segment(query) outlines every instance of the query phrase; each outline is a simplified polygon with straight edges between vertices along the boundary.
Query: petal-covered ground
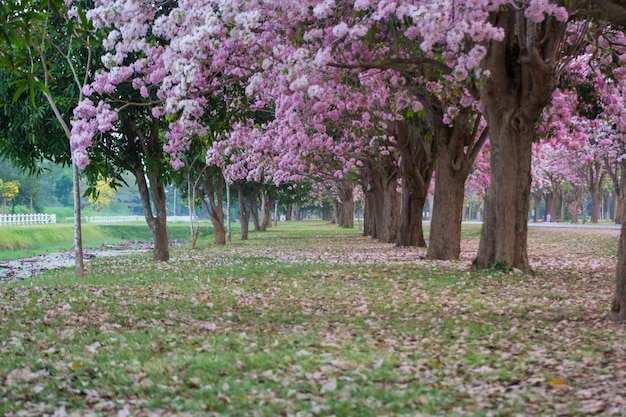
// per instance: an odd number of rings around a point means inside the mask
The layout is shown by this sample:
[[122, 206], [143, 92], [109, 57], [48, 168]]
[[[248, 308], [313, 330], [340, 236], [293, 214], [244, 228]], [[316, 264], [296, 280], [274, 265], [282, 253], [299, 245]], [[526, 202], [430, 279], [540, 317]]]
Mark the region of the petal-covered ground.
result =
[[453, 262], [424, 261], [425, 250], [382, 244], [360, 236], [359, 230], [347, 230], [317, 223], [288, 223], [223, 247], [206, 244], [196, 251], [177, 247], [169, 263], [153, 263], [148, 255], [91, 261], [87, 276], [79, 280], [66, 270], [0, 286], [0, 411], [7, 415], [238, 415], [435, 416], [446, 415], [498, 416], [521, 415], [626, 415], [626, 362], [624, 325], [609, 322], [606, 318], [614, 284], [614, 269], [618, 230], [530, 229], [529, 254], [535, 274], [470, 271], [470, 265], [478, 244], [479, 228], [465, 227], [462, 260]]

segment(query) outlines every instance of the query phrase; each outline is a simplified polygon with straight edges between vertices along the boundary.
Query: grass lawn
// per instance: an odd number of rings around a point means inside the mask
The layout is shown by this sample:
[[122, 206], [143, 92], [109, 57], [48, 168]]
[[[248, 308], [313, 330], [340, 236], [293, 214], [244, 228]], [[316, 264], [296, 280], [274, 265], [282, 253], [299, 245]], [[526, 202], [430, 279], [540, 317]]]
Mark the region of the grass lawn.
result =
[[0, 416], [71, 415], [158, 416], [162, 415], [303, 416], [397, 416], [626, 415], [626, 342], [624, 326], [605, 320], [614, 284], [613, 272], [619, 231], [529, 230], [529, 254], [535, 275], [469, 271], [478, 243], [477, 225], [465, 227], [462, 260], [454, 262], [424, 261], [425, 249], [399, 248], [362, 237], [359, 230], [342, 229], [319, 222], [286, 222], [264, 233], [251, 233], [250, 240], [219, 247], [204, 239], [193, 252], [187, 246], [173, 249], [170, 263], [153, 263], [150, 255], [89, 261], [86, 276], [77, 280], [70, 269], [52, 272], [39, 277], [0, 286]]

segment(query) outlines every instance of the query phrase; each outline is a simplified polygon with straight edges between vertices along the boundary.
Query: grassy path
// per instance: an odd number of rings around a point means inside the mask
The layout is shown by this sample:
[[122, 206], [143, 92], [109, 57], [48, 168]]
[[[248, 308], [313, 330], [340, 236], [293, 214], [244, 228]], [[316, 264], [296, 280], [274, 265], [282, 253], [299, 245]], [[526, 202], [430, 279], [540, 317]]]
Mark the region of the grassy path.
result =
[[153, 263], [148, 256], [93, 261], [85, 278], [76, 280], [67, 270], [0, 287], [0, 415], [133, 415], [334, 416], [467, 415], [478, 416], [543, 415], [622, 415], [626, 405], [624, 327], [605, 320], [613, 284], [613, 267], [618, 232], [530, 230], [530, 246], [535, 275], [469, 272], [469, 264], [477, 246], [478, 228], [464, 229], [463, 257], [459, 262], [430, 262], [423, 260], [424, 250], [377, 243], [359, 235], [359, 231], [312, 223], [288, 223], [221, 248], [204, 242], [198, 250], [175, 249], [171, 263]]

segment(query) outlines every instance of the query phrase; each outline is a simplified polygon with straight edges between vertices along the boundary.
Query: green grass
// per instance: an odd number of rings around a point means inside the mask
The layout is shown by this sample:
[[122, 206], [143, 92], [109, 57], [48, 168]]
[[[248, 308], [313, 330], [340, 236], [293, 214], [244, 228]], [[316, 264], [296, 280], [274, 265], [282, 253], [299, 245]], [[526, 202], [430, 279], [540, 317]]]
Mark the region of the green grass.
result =
[[[61, 223], [52, 225], [3, 226], [0, 229], [0, 260], [11, 259], [16, 259], [37, 254], [70, 250], [73, 246], [73, 236], [74, 230], [72, 224]], [[153, 241], [152, 235], [147, 225], [140, 222], [118, 224], [82, 224], [83, 248], [95, 248], [104, 244], [115, 244], [138, 241]], [[190, 241], [190, 232], [189, 225], [185, 223], [169, 223], [167, 227], [170, 241]], [[200, 238], [203, 239], [213, 233], [209, 222], [202, 222]]]
[[90, 261], [85, 278], [75, 278], [70, 270], [55, 271], [35, 278], [0, 286], [0, 414], [47, 415], [64, 408], [67, 412], [115, 415], [124, 408], [132, 415], [168, 415], [307, 416], [494, 415], [590, 415], [590, 396], [604, 401], [605, 416], [625, 393], [621, 380], [612, 385], [606, 377], [621, 370], [624, 328], [604, 320], [611, 281], [590, 275], [575, 281], [558, 273], [535, 276], [470, 271], [468, 262], [426, 262], [420, 248], [396, 248], [360, 236], [359, 230], [342, 229], [319, 222], [287, 222], [264, 233], [251, 233], [249, 241], [234, 240], [228, 246], [215, 246], [208, 240], [200, 241], [198, 249], [174, 248], [169, 263], [154, 263], [148, 255]]

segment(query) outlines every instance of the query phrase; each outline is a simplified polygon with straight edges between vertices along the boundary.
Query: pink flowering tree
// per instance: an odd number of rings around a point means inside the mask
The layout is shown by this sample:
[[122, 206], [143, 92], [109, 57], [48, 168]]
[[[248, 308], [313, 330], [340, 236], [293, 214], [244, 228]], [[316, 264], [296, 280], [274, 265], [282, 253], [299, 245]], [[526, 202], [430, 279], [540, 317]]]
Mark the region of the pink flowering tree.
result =
[[[86, 97], [74, 112], [75, 119], [72, 124], [72, 143], [73, 159], [77, 165], [83, 168], [89, 164], [95, 151], [107, 154], [112, 177], [129, 170], [135, 177], [143, 204], [145, 217], [154, 237], [154, 259], [168, 260], [169, 252], [166, 224], [165, 185], [171, 181], [175, 169], [182, 168], [193, 139], [206, 137], [218, 118], [212, 97], [222, 96], [232, 108], [243, 107], [238, 88], [230, 89], [249, 75], [238, 65], [237, 54], [248, 57], [241, 45], [247, 40], [245, 31], [229, 31], [224, 20], [239, 10], [224, 9], [220, 15], [212, 2], [166, 2], [156, 9], [151, 2], [103, 0], [96, 2], [87, 15], [104, 36], [102, 65], [84, 91]], [[229, 54], [233, 57], [227, 65], [226, 59]]]
[[[433, 221], [435, 232], [431, 234], [430, 257], [445, 259], [458, 257], [464, 182], [486, 137], [486, 131], [478, 128], [481, 118], [477, 110], [478, 84], [485, 75], [479, 68], [486, 51], [479, 43], [502, 35], [486, 20], [487, 12], [449, 2], [418, 1], [399, 4], [363, 1], [338, 5], [324, 0], [311, 9], [309, 21], [313, 22], [303, 35], [304, 45], [294, 53], [309, 60], [315, 65], [305, 68], [299, 60], [295, 68], [284, 69], [286, 82], [277, 84], [288, 87], [288, 97], [302, 97], [305, 90], [308, 96], [332, 93], [309, 108], [315, 109], [312, 126], [320, 140], [327, 136], [325, 119], [337, 117], [345, 106], [348, 113], [356, 113], [346, 105], [361, 106], [361, 102], [345, 100], [346, 96], [327, 88], [328, 76], [352, 80], [358, 77], [361, 87], [368, 91], [366, 98], [380, 96], [380, 92], [391, 88], [405, 99], [394, 101], [392, 106], [373, 107], [371, 99], [365, 101], [362, 113], [367, 115], [367, 120], [386, 120], [387, 141], [399, 155], [398, 165], [402, 184], [402, 198], [397, 243], [401, 245], [425, 244], [421, 230], [421, 214], [436, 159], [435, 149], [440, 149], [440, 187], [435, 187], [436, 217]], [[277, 120], [292, 120], [299, 117], [302, 108], [290, 106], [290, 111], [277, 114]], [[346, 129], [342, 135], [355, 143], [365, 130], [358, 130], [357, 139], [352, 125], [352, 131]], [[430, 14], [439, 15], [427, 25], [422, 25], [423, 17]], [[484, 19], [467, 23], [470, 16], [481, 12]], [[312, 137], [308, 131], [293, 129], [301, 137]], [[367, 181], [366, 191], [372, 190], [377, 181]], [[316, 75], [321, 72], [327, 77], [321, 83]], [[367, 169], [375, 165], [361, 161]], [[333, 67], [344, 71], [331, 73]], [[303, 141], [295, 141], [301, 149]], [[290, 123], [289, 128], [302, 122]], [[385, 82], [389, 87], [380, 88]]]

